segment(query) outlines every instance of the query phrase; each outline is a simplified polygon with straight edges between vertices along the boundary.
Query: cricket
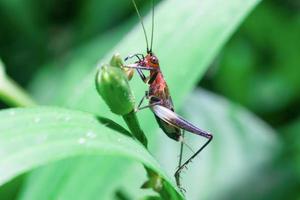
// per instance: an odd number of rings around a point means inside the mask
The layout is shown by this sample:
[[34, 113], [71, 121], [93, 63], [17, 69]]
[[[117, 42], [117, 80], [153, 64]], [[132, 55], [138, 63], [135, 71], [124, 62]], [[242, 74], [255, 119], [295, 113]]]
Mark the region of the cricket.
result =
[[[161, 70], [158, 58], [153, 52], [152, 48], [153, 44], [154, 24], [154, 0], [151, 1], [152, 5], [152, 22], [150, 46], [149, 45], [148, 38], [143, 19], [136, 4], [135, 0], [131, 0], [140, 21], [143, 30], [146, 43], [146, 55], [139, 53], [131, 55], [125, 58], [125, 61], [135, 58], [138, 60], [131, 64], [124, 64], [124, 68], [136, 70], [143, 82], [149, 86], [149, 89], [142, 98], [136, 109], [136, 112], [146, 108], [150, 108], [154, 115], [159, 126], [168, 137], [181, 143], [178, 167], [174, 175], [176, 183], [180, 190], [185, 191], [182, 186], [180, 181], [181, 177], [181, 172], [213, 139], [213, 135], [197, 127], [180, 116], [176, 114], [168, 86]], [[186, 161], [182, 162], [184, 139], [184, 131], [192, 133], [207, 139], [207, 141], [189, 158]], [[148, 99], [148, 105], [142, 106], [145, 99]], [[144, 72], [149, 72], [147, 77]]]

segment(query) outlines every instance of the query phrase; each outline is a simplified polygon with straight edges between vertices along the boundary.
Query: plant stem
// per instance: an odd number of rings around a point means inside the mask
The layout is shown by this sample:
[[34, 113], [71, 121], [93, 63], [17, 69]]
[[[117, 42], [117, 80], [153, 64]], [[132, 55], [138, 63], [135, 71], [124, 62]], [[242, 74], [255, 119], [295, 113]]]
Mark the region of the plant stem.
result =
[[123, 115], [123, 118], [130, 130], [134, 137], [140, 141], [145, 147], [146, 149], [147, 147], [147, 137], [146, 139], [145, 135], [140, 126], [135, 113], [134, 111], [131, 112], [125, 115]]
[[5, 75], [3, 75], [0, 80], [0, 99], [4, 101], [7, 105], [14, 107], [25, 107], [37, 105], [35, 103], [25, 91], [14, 81]]

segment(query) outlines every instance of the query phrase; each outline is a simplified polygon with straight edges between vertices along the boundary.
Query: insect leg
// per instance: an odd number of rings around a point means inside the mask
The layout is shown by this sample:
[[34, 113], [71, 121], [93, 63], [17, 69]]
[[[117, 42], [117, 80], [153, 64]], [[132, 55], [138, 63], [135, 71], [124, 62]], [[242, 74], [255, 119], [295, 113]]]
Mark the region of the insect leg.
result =
[[175, 177], [177, 184], [180, 189], [180, 183], [179, 178], [180, 180], [180, 174], [183, 168], [194, 158], [210, 143], [213, 138], [213, 135], [195, 126], [171, 110], [165, 107], [160, 105], [156, 105], [151, 108], [154, 113], [156, 116], [170, 125], [200, 136], [204, 137], [208, 139], [206, 143], [197, 151], [186, 161], [181, 165], [180, 165], [175, 173]]
[[136, 69], [139, 75], [143, 82], [147, 83], [147, 78], [144, 73], [143, 73], [141, 69]]
[[153, 70], [158, 70], [155, 68], [151, 67], [147, 67], [136, 64], [126, 64], [128, 65], [124, 65], [121, 67], [128, 68], [132, 68], [144, 70], [150, 70], [148, 71]]
[[182, 164], [183, 151], [184, 141], [183, 143], [184, 135], [185, 131], [183, 129], [182, 131], [182, 141], [179, 143], [181, 143], [180, 150], [179, 158], [178, 169]]
[[143, 81], [143, 82], [147, 83], [148, 81], [148, 79], [145, 75], [142, 70], [157, 70], [151, 67], [146, 67], [135, 64], [128, 64], [130, 65], [125, 65], [122, 67], [129, 68], [135, 68], [137, 71], [139, 75]]
[[147, 108], [150, 108], [156, 105], [161, 105], [161, 102], [155, 102], [153, 103], [152, 103], [148, 105], [141, 107], [139, 107], [137, 111]]
[[[182, 163], [183, 152], [183, 148], [184, 144], [183, 139], [182, 139], [180, 147], [179, 161], [178, 165], [178, 169], [181, 167]], [[175, 178], [177, 186], [181, 187], [179, 186], [181, 186], [180, 179], [180, 174], [177, 175], [175, 172]], [[182, 132], [182, 138], [184, 138], [184, 129]]]
[[133, 54], [128, 56], [123, 60], [127, 61], [129, 59], [133, 59], [131, 58], [136, 57], [140, 62], [142, 59], [138, 56], [142, 56], [143, 60], [144, 58], [144, 55], [140, 53], [135, 53], [137, 54]]
[[137, 108], [135, 108], [135, 112], [139, 111], [142, 104], [145, 98], [148, 98], [148, 91], [146, 91], [145, 94], [140, 101]]
[[141, 100], [139, 104], [137, 109], [135, 110], [136, 112], [141, 110], [144, 109], [154, 107], [152, 106], [162, 105], [162, 101], [159, 99], [156, 101], [145, 106], [141, 106], [143, 101], [144, 101], [145, 98], [149, 99], [154, 98], [155, 98], [155, 97], [151, 95], [150, 97], [148, 91], [146, 91], [145, 94]]
[[177, 172], [176, 170], [174, 177], [175, 175], [176, 182], [179, 188], [182, 189], [180, 183], [180, 174], [183, 168], [187, 166], [187, 164], [199, 154], [212, 140], [213, 139], [213, 135], [206, 133], [202, 132], [198, 132], [200, 133], [197, 133], [197, 135], [202, 136], [208, 139], [206, 143], [203, 145], [202, 145], [200, 149], [195, 153], [186, 161], [180, 166], [178, 167]]

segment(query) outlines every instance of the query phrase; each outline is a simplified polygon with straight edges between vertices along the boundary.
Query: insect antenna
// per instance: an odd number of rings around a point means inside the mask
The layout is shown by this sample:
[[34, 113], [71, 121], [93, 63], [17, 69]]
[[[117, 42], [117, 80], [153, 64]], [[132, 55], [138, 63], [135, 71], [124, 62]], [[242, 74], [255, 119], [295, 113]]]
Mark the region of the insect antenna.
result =
[[150, 52], [152, 52], [153, 41], [154, 29], [154, 0], [152, 0], [152, 24], [151, 39]]
[[149, 48], [148, 39], [146, 31], [144, 24], [143, 19], [139, 11], [136, 3], [135, 0], [132, 0], [132, 2], [134, 6], [138, 16], [140, 20], [140, 22], [142, 26], [145, 38], [147, 49], [147, 53], [151, 52], [150, 51]]

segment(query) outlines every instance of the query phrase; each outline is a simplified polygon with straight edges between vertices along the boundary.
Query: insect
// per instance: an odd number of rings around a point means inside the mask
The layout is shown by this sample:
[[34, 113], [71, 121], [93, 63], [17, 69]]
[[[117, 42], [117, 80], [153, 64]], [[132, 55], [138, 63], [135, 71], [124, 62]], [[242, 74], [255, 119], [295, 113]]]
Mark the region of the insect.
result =
[[[137, 6], [135, 0], [131, 0], [136, 11], [140, 21], [144, 34], [146, 43], [147, 51], [146, 55], [140, 54], [134, 54], [125, 58], [125, 61], [132, 58], [137, 58], [137, 61], [132, 64], [124, 65], [123, 67], [128, 69], [129, 68], [136, 70], [143, 81], [144, 82], [149, 85], [149, 90], [145, 92], [145, 94], [138, 105], [137, 110], [141, 110], [145, 108], [150, 108], [154, 114], [160, 128], [165, 132], [167, 136], [174, 140], [181, 142], [180, 155], [178, 168], [175, 173], [175, 178], [177, 186], [182, 189], [180, 181], [180, 174], [183, 168], [194, 158], [210, 143], [213, 138], [213, 135], [195, 126], [177, 114], [176, 114], [174, 110], [174, 106], [172, 100], [167, 84], [161, 71], [158, 58], [154, 54], [152, 50], [153, 43], [154, 21], [154, 0], [152, 0], [152, 27], [150, 49], [149, 46], [148, 39], [145, 27], [141, 16]], [[183, 143], [184, 131], [190, 132], [208, 139], [189, 159], [182, 163]], [[149, 104], [143, 107], [142, 104], [145, 99], [149, 99]], [[144, 73], [145, 71], [149, 71], [149, 75], [147, 77]]]

